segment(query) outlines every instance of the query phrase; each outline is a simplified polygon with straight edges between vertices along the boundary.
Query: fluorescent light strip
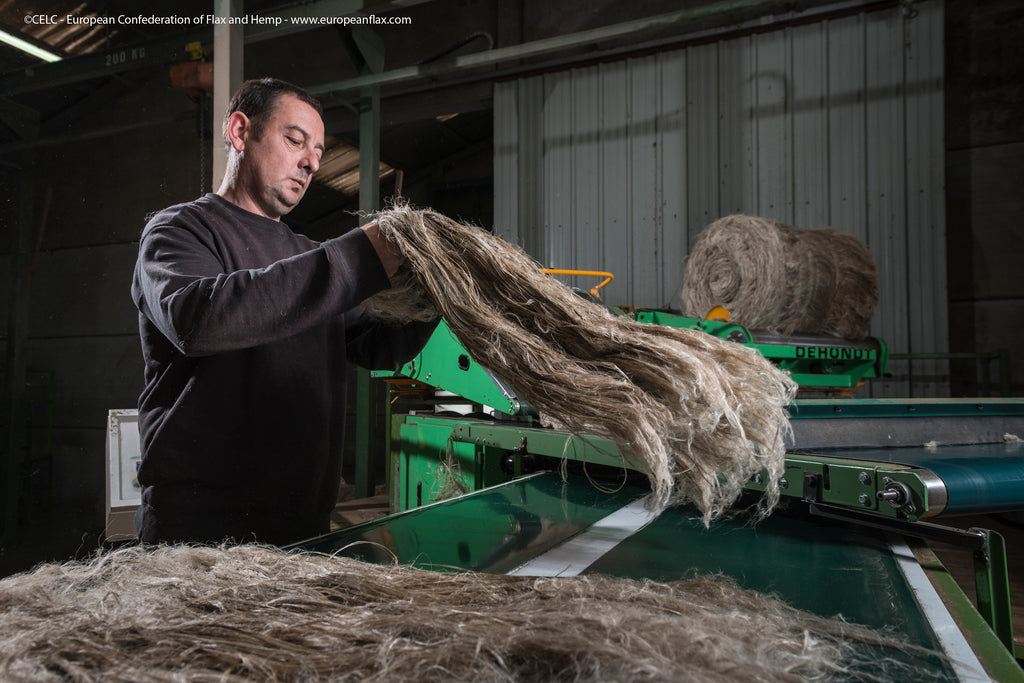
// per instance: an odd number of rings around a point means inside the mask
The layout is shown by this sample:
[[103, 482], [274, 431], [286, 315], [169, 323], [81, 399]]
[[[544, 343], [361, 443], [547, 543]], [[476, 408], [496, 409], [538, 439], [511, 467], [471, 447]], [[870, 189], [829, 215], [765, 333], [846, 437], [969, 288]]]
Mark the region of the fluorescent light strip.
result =
[[55, 62], [61, 60], [61, 56], [43, 49], [23, 39], [9, 33], [5, 30], [0, 30], [0, 41], [26, 53], [48, 62]]

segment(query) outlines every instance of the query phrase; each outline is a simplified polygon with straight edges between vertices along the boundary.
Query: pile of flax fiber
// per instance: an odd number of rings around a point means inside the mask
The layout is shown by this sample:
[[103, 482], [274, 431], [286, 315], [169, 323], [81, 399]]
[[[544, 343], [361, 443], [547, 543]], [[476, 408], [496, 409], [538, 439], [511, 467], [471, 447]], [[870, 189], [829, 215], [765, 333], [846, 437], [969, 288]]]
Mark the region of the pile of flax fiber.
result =
[[838, 619], [821, 619], [721, 579], [699, 578], [667, 583], [640, 582], [596, 576], [545, 578], [434, 572], [320, 555], [291, 555], [268, 547], [132, 546], [101, 554], [87, 561], [45, 565], [0, 581], [0, 679], [7, 681], [197, 682], [286, 681], [535, 681], [547, 680], [778, 681], [856, 677], [856, 670], [878, 672], [891, 641]]
[[795, 393], [795, 383], [752, 349], [698, 331], [646, 324], [611, 313], [606, 307], [584, 300], [569, 288], [541, 271], [525, 252], [482, 229], [457, 222], [437, 212], [398, 205], [375, 216], [386, 237], [399, 246], [407, 261], [392, 280], [392, 288], [368, 300], [368, 308], [387, 320], [431, 319], [440, 314], [474, 359], [509, 382], [551, 424], [579, 433], [610, 437], [631, 464], [650, 474], [654, 507], [691, 502], [701, 509], [706, 524], [733, 504], [747, 480], [761, 469], [767, 470], [767, 489], [758, 506], [764, 514], [778, 501], [778, 481], [783, 473], [784, 441], [789, 429], [786, 407]]
[[805, 230], [753, 216], [731, 215], [710, 223], [701, 234], [687, 259], [681, 295], [684, 315], [702, 318], [717, 305], [730, 310], [730, 321], [754, 329], [764, 330], [783, 335], [807, 334], [859, 340], [867, 336], [870, 320], [878, 303], [879, 293], [878, 275], [870, 251], [853, 236], [830, 227]]

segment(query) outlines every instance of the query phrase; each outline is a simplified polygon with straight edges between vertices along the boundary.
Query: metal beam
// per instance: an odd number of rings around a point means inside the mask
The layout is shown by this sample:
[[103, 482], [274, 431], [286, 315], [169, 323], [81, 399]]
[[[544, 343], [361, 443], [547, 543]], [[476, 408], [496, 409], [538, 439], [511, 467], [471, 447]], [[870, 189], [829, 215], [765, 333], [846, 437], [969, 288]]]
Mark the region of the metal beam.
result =
[[330, 94], [450, 74], [455, 72], [553, 53], [600, 42], [673, 26], [696, 20], [729, 12], [747, 10], [769, 5], [779, 5], [778, 0], [725, 0], [715, 3], [574, 33], [547, 38], [507, 47], [465, 55], [428, 64], [400, 68], [377, 74], [365, 74], [347, 80], [331, 82], [306, 88], [312, 93], [318, 95]]
[[[371, 381], [369, 369], [357, 368], [357, 380], [355, 478], [356, 496], [361, 497], [373, 496], [375, 486], [375, 455], [383, 446], [376, 429], [376, 413], [381, 403], [378, 384]], [[380, 154], [380, 88], [371, 86], [360, 90], [359, 139], [360, 169], [359, 200], [360, 215], [365, 216], [375, 212], [380, 208], [379, 174]], [[384, 63], [384, 44], [375, 33], [364, 27], [355, 27], [351, 33], [363, 61], [362, 72], [367, 73], [379, 73]]]

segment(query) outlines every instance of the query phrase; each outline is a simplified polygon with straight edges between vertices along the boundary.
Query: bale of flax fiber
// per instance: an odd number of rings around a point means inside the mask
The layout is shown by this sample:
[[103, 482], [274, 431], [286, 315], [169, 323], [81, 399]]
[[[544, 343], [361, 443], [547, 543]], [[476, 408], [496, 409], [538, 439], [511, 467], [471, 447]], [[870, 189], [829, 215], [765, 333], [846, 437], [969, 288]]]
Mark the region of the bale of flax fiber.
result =
[[[861, 339], [867, 336], [870, 322], [879, 301], [879, 279], [873, 257], [869, 251], [856, 237], [827, 226], [812, 232], [823, 234], [827, 240], [829, 252], [836, 270], [836, 305], [832, 307], [822, 324], [822, 329], [832, 336], [848, 339]], [[845, 305], [839, 305], [839, 301], [845, 301]]]
[[765, 513], [777, 502], [789, 424], [786, 409], [795, 392], [795, 383], [752, 349], [697, 331], [640, 323], [580, 298], [568, 287], [543, 273], [525, 252], [482, 229], [457, 222], [437, 212], [397, 206], [375, 216], [386, 237], [398, 245], [407, 259], [388, 290], [368, 300], [368, 307], [382, 317], [404, 319], [442, 315], [475, 361], [506, 379], [533, 407], [574, 433], [601, 435], [614, 441], [630, 463], [650, 473], [655, 507], [692, 501], [703, 511], [706, 524], [732, 504], [750, 477], [766, 468], [768, 487], [759, 507]]
[[870, 251], [853, 236], [830, 227], [805, 230], [754, 216], [732, 215], [717, 220], [705, 228], [687, 259], [681, 295], [684, 315], [702, 318], [715, 306], [723, 306], [731, 312], [730, 322], [783, 335], [808, 334], [858, 340], [867, 336], [870, 321], [878, 302], [878, 275]]
[[142, 682], [175, 681], [476, 681], [597, 680], [794, 681], [849, 674], [852, 668], [879, 673], [878, 646], [891, 643], [873, 632], [840, 620], [819, 618], [723, 579], [706, 577], [659, 583], [591, 576], [539, 578], [463, 573], [440, 573], [320, 555], [295, 555], [260, 546], [196, 547], [192, 546], [124, 547], [86, 561], [44, 565], [0, 581], [0, 680], [39, 682], [62, 681]]

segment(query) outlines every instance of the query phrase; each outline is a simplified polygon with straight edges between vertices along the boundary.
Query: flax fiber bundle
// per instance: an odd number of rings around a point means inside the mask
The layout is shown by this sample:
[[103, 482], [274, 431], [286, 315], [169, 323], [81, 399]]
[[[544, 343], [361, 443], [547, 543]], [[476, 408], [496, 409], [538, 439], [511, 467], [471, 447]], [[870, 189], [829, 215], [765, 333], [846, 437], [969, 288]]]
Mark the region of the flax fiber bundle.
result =
[[753, 350], [697, 331], [646, 324], [615, 315], [603, 306], [586, 301], [553, 278], [540, 273], [535, 262], [518, 248], [477, 227], [462, 225], [436, 212], [398, 206], [375, 217], [388, 238], [399, 245], [407, 261], [388, 290], [367, 302], [382, 317], [405, 319], [441, 315], [474, 359], [512, 384], [520, 395], [554, 423], [576, 433], [602, 435], [613, 440], [633, 464], [650, 472], [656, 506], [693, 501], [703, 512], [706, 524], [734, 501], [749, 478], [765, 467], [768, 484], [761, 511], [770, 510], [778, 498], [777, 482], [783, 471], [784, 441], [789, 429], [786, 407], [795, 392], [795, 383]]
[[853, 661], [881, 676], [877, 644], [888, 644], [875, 633], [837, 619], [821, 619], [722, 579], [702, 578], [667, 583], [637, 582], [597, 576], [539, 578], [463, 573], [439, 573], [320, 555], [292, 555], [260, 546], [212, 547], [166, 546], [147, 549], [135, 546], [100, 555], [89, 561], [47, 565], [0, 581], [0, 679], [7, 681], [197, 682], [288, 681], [497, 681], [588, 680], [793, 681], [848, 672]]
[[878, 302], [878, 276], [870, 251], [854, 237], [829, 227], [805, 230], [752, 216], [732, 215], [713, 222], [703, 231], [688, 258], [681, 295], [685, 315], [702, 318], [715, 306], [723, 306], [731, 312], [731, 322], [788, 336], [801, 333], [857, 340], [867, 336], [870, 321]]

